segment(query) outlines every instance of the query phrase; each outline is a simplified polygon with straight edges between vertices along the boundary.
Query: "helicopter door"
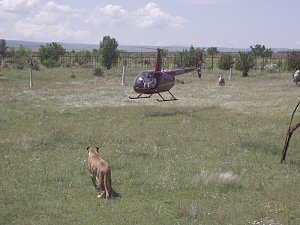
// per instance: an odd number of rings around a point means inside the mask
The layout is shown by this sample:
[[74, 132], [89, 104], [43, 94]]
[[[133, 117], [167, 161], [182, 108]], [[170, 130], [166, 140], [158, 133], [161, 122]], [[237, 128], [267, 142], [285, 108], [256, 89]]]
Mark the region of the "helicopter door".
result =
[[158, 79], [154, 74], [152, 71], [142, 71], [137, 77], [135, 81], [135, 87], [137, 87], [145, 89], [153, 89], [157, 87], [158, 83]]
[[156, 88], [157, 84], [157, 80], [155, 76], [153, 76], [155, 75], [151, 73], [147, 73], [143, 78], [145, 79], [143, 79], [144, 81], [144, 88], [148, 89], [152, 89]]

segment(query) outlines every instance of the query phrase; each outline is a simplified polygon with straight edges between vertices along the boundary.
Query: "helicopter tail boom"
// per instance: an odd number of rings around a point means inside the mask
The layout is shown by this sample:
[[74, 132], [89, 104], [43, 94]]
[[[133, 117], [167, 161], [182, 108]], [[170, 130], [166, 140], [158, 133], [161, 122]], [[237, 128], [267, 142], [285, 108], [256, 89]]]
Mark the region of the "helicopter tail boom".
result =
[[[163, 71], [166, 73], [173, 76], [181, 75], [187, 73], [195, 71], [199, 71], [199, 68], [197, 67], [190, 67], [186, 68], [182, 68], [170, 71]], [[200, 70], [201, 72], [201, 69]]]
[[200, 77], [201, 79], [201, 74], [202, 58], [202, 54], [201, 57], [199, 57], [198, 61], [196, 65], [197, 66], [189, 67], [181, 68], [174, 70], [166, 72], [165, 70], [165, 72], [173, 76], [179, 75], [195, 71], [197, 71], [199, 79]]

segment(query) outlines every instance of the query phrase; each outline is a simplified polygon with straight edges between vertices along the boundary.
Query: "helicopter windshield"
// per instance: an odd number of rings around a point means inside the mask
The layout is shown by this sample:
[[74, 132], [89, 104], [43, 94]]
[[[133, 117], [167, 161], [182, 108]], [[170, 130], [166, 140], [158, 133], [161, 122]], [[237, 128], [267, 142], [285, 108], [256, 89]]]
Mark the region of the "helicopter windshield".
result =
[[139, 73], [136, 79], [135, 86], [138, 86], [139, 88], [150, 89], [155, 88], [157, 84], [157, 80], [155, 76], [153, 71], [144, 71]]

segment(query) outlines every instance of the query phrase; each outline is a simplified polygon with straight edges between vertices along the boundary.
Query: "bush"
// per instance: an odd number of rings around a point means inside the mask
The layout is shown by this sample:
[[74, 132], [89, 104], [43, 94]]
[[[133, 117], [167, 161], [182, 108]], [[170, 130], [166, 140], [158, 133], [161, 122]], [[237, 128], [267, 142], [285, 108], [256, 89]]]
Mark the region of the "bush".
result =
[[239, 57], [237, 58], [236, 65], [236, 69], [242, 71], [242, 76], [244, 77], [248, 76], [248, 73], [251, 68], [254, 67], [254, 58], [252, 53], [250, 52], [239, 52]]
[[218, 64], [218, 68], [222, 70], [228, 70], [232, 67], [233, 63], [233, 57], [229, 54], [221, 54], [221, 56]]
[[24, 69], [24, 65], [22, 63], [18, 63], [16, 66], [17, 69], [19, 70], [23, 70]]
[[38, 62], [34, 62], [32, 68], [34, 70], [38, 71], [40, 69], [39, 64]]
[[289, 71], [298, 70], [300, 67], [300, 52], [293, 51], [289, 53], [288, 54], [288, 69]]
[[99, 51], [101, 55], [102, 60], [102, 64], [106, 69], [110, 69], [117, 63], [118, 59], [118, 51], [117, 46], [118, 48], [118, 43], [115, 39], [110, 37], [111, 36], [104, 36], [102, 41], [100, 42], [100, 46]]
[[70, 78], [75, 79], [76, 77], [76, 76], [72, 71], [71, 73], [73, 74], [71, 74]]
[[58, 61], [59, 61], [60, 57], [64, 55], [66, 52], [66, 51], [62, 46], [61, 44], [58, 44], [54, 42], [50, 43], [47, 43], [46, 46], [42, 45], [40, 47], [38, 52], [38, 56], [42, 64], [49, 68], [55, 67], [60, 65]]
[[71, 63], [67, 62], [69, 63], [66, 63], [62, 66], [66, 68], [71, 68], [72, 67]]
[[103, 70], [99, 67], [98, 67], [94, 68], [94, 69], [92, 73], [94, 76], [99, 76], [99, 77], [104, 75], [104, 74]]
[[59, 63], [52, 59], [46, 59], [41, 63], [48, 68], [53, 68], [59, 66]]

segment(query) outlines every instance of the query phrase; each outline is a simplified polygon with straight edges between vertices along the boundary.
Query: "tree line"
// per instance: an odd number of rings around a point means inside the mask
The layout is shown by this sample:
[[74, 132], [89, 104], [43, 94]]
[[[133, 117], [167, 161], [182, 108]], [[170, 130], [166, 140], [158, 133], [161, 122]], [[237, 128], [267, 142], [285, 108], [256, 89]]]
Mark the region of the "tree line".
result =
[[[27, 49], [22, 46], [18, 48], [8, 48], [6, 44], [6, 40], [0, 38], [0, 57], [1, 67], [5, 66], [6, 63], [10, 63], [15, 64], [18, 69], [23, 69], [28, 62], [29, 58], [35, 58], [33, 65], [34, 65], [33, 69], [39, 70], [39, 63], [48, 68], [51, 68], [61, 66], [63, 57], [66, 56], [67, 52], [62, 45], [55, 42], [50, 43], [46, 43], [46, 45], [41, 45], [37, 53], [32, 52], [30, 49]], [[105, 36], [101, 42], [100, 41], [99, 49], [94, 49], [91, 53], [90, 51], [78, 52], [72, 51], [71, 54], [74, 58], [74, 62], [80, 65], [86, 64], [93, 60], [100, 62], [106, 69], [110, 69], [117, 63], [118, 59], [118, 43], [115, 39], [108, 36]], [[99, 70], [101, 75], [101, 70], [97, 69]], [[67, 68], [69, 66], [66, 64]]]
[[[7, 48], [5, 39], [0, 39], [0, 52], [1, 68], [7, 63], [15, 64], [16, 68], [23, 69], [28, 62], [28, 58], [34, 56], [33, 69], [38, 70], [40, 65], [50, 68], [64, 65], [68, 68], [74, 64], [82, 66], [93, 66], [95, 75], [102, 75], [103, 73], [101, 66], [108, 70], [121, 64], [126, 65], [133, 61], [145, 66], [149, 66], [154, 62], [153, 55], [149, 56], [146, 54], [142, 55], [138, 53], [131, 53], [123, 52], [118, 50], [118, 44], [117, 40], [109, 36], [104, 36], [99, 45], [99, 49], [88, 50], [77, 52], [74, 51], [68, 52], [63, 48], [61, 44], [54, 42], [41, 45], [37, 52], [34, 52], [21, 46], [18, 48]], [[253, 68], [258, 69], [259, 65], [263, 69], [274, 66], [283, 66], [278, 64], [282, 64], [282, 60], [279, 60], [277, 64], [268, 64], [268, 59], [272, 58], [274, 54], [273, 50], [266, 48], [264, 45], [258, 44], [250, 47], [251, 50], [246, 52], [230, 53], [218, 52], [217, 47], [211, 47], [206, 49], [191, 47], [181, 52], [172, 52], [162, 49], [163, 63], [166, 67], [184, 67], [195, 66], [200, 59], [203, 62], [205, 67], [212, 70], [217, 66], [220, 70], [228, 70], [234, 68], [241, 71], [242, 76], [248, 76], [249, 71]], [[290, 51], [279, 59], [284, 59], [286, 63], [285, 70], [292, 71], [300, 68], [300, 52], [294, 51]]]

